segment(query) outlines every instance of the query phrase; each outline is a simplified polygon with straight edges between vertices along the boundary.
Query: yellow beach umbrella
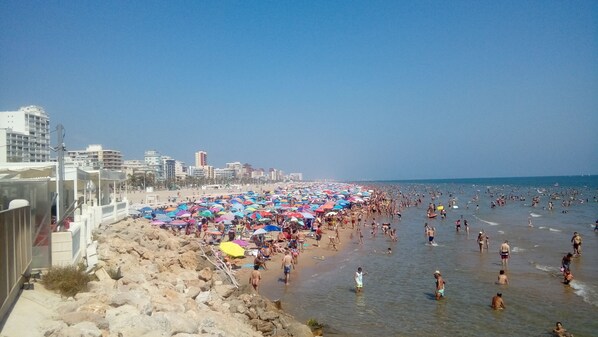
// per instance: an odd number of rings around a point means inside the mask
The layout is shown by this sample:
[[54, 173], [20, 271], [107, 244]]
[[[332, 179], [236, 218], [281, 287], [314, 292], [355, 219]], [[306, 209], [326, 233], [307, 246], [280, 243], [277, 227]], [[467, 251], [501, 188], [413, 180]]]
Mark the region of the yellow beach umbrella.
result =
[[245, 250], [239, 245], [235, 243], [231, 242], [221, 242], [219, 246], [220, 250], [224, 253], [230, 256], [235, 257], [240, 257], [245, 255]]
[[437, 210], [441, 211], [442, 209], [443, 211], [444, 207], [443, 205], [439, 205], [438, 207], [437, 205]]

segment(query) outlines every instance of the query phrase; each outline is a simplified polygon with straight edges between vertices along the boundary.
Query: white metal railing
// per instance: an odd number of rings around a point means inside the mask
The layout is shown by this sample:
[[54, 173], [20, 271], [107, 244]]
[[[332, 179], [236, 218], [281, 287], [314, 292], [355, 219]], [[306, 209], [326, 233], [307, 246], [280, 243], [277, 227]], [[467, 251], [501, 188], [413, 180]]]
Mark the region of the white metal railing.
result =
[[128, 206], [126, 201], [117, 203], [103, 206], [87, 206], [81, 208], [81, 213], [76, 215], [67, 232], [55, 232], [52, 236], [52, 265], [56, 266], [73, 265], [79, 263], [83, 257], [88, 257], [88, 249], [93, 245], [92, 232], [101, 225], [114, 223], [128, 217]]
[[23, 280], [23, 274], [28, 273], [31, 265], [32, 257], [32, 241], [33, 231], [31, 219], [31, 206], [25, 206], [1, 211], [0, 212], [0, 321], [2, 321], [19, 294]]

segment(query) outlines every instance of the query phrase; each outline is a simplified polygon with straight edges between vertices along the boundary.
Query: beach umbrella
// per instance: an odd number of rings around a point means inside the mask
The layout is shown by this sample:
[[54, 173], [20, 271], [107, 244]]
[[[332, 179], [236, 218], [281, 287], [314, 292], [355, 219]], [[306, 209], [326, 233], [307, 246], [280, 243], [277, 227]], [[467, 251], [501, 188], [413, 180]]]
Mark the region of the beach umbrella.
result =
[[307, 212], [301, 212], [301, 213], [303, 217], [303, 218], [308, 219], [314, 219], [314, 217], [311, 213]]
[[187, 222], [183, 220], [174, 220], [169, 223], [169, 225], [174, 226], [188, 225], [187, 224]]
[[152, 225], [160, 226], [165, 224], [165, 222], [157, 220], [155, 220], [151, 222], [151, 226]]
[[329, 212], [325, 215], [328, 216], [332, 216], [337, 215], [337, 212]]
[[200, 215], [204, 217], [213, 217], [213, 216], [212, 212], [208, 210], [205, 210], [201, 212], [200, 211]]
[[281, 231], [283, 230], [279, 227], [274, 225], [268, 225], [263, 228], [263, 229], [269, 232], [276, 231]]
[[136, 210], [130, 209], [128, 213], [130, 215], [134, 216], [138, 216], [142, 213]]
[[180, 217], [186, 214], [191, 214], [187, 211], [185, 210], [181, 210], [177, 212], [174, 214], [178, 217]]
[[262, 218], [258, 220], [261, 223], [267, 223], [272, 221], [272, 219], [268, 218]]
[[169, 222], [173, 220], [165, 214], [156, 214], [155, 219], [156, 220], [165, 222]]
[[256, 235], [265, 234], [268, 232], [265, 229], [261, 228], [259, 229], [258, 229], [255, 231], [254, 232], [252, 235], [252, 236]]
[[245, 247], [249, 245], [249, 243], [248, 242], [244, 240], [240, 240], [236, 239], [237, 240], [233, 240], [232, 242], [237, 244], [242, 247]]
[[233, 242], [221, 242], [219, 246], [220, 250], [224, 253], [230, 256], [235, 257], [240, 257], [245, 255], [245, 252], [244, 248], [237, 244]]

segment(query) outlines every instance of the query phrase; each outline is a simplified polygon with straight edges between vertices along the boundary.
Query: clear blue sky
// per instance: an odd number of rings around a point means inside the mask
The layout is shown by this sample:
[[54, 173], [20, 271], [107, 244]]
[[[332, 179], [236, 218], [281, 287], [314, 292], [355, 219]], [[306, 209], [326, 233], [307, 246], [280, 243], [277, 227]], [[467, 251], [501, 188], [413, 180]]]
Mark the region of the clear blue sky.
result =
[[207, 150], [209, 163], [219, 168], [232, 161], [250, 162], [254, 167], [274, 167], [289, 172], [303, 172], [307, 178], [362, 179], [400, 179], [597, 174], [598, 165], [598, 1], [148, 1], [0, 1], [0, 110], [13, 110], [28, 104], [42, 105], [51, 116], [51, 128], [60, 123], [66, 127], [66, 148], [76, 150], [97, 143], [122, 152], [126, 159], [142, 159], [144, 150], [153, 149], [192, 165], [194, 151]]

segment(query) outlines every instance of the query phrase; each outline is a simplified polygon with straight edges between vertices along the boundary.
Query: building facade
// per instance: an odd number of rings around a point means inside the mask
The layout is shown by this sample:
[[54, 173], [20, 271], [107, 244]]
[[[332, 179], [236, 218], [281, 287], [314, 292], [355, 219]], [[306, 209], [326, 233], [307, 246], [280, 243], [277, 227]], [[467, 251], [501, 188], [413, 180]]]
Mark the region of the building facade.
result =
[[203, 151], [199, 151], [195, 153], [195, 166], [198, 167], [202, 167], [208, 165], [207, 162], [207, 152]]
[[102, 145], [89, 145], [85, 150], [67, 151], [67, 156], [77, 165], [83, 168], [94, 170], [103, 169], [119, 171], [123, 169], [123, 160], [121, 151], [103, 149]]
[[50, 144], [49, 117], [43, 108], [36, 106], [21, 107], [18, 111], [8, 111], [0, 112], [0, 163], [13, 162], [47, 162], [50, 158]]

